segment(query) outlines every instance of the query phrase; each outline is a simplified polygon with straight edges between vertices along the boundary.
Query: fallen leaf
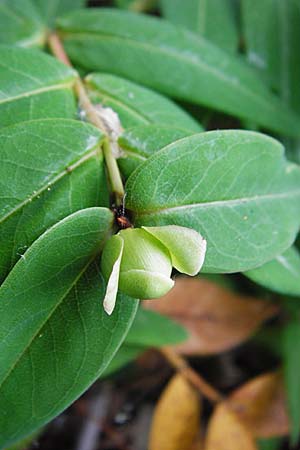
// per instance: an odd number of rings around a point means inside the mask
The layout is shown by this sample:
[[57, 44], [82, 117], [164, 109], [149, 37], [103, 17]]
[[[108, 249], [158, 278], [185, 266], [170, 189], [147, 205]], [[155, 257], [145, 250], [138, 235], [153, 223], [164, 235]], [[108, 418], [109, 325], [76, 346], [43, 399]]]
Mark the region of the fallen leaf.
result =
[[182, 375], [178, 374], [171, 379], [161, 396], [155, 410], [150, 433], [149, 450], [191, 450], [192, 446], [197, 438], [200, 427], [199, 423], [200, 411], [200, 399], [198, 393], [186, 380]]
[[215, 409], [209, 422], [208, 427], [205, 445], [205, 450], [257, 450], [254, 437], [248, 428], [240, 421], [238, 417], [233, 411], [229, 409], [225, 403], [220, 403]]
[[188, 450], [204, 450], [204, 443], [202, 437], [198, 436], [192, 445], [192, 447]]
[[156, 300], [147, 300], [143, 302], [144, 306], [172, 318], [180, 323], [189, 331], [190, 337], [183, 343], [175, 347], [178, 351], [187, 355], [205, 355], [217, 353], [227, 350], [239, 344], [251, 336], [263, 322], [276, 314], [278, 310], [276, 306], [271, 304], [264, 300], [243, 296], [230, 291], [208, 280], [197, 278], [180, 277], [176, 279], [175, 286], [168, 294]]
[[289, 423], [283, 384], [282, 377], [277, 373], [268, 373], [257, 377], [243, 385], [232, 393], [227, 402], [230, 407], [237, 413], [239, 417], [249, 428], [254, 433], [256, 437], [265, 438], [281, 436], [288, 434], [289, 428]]

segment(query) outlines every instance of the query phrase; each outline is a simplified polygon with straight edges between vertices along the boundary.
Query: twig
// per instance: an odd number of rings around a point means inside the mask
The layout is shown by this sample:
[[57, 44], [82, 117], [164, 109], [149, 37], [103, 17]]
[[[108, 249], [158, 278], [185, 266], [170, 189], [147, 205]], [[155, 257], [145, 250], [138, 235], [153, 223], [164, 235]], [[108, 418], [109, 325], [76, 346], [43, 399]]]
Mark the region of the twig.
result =
[[125, 194], [123, 184], [119, 170], [116, 160], [113, 155], [110, 145], [109, 139], [107, 137], [103, 143], [103, 152], [107, 167], [110, 177], [111, 188], [114, 193], [115, 197], [115, 201], [117, 205], [121, 205], [123, 201]]
[[[116, 199], [116, 204], [118, 205], [122, 204], [122, 200], [124, 196], [124, 189], [121, 176], [119, 170], [116, 160], [113, 155], [109, 144], [110, 132], [100, 115], [90, 100], [87, 94], [83, 83], [80, 78], [77, 78], [74, 85], [75, 92], [79, 100], [80, 107], [85, 111], [88, 121], [101, 130], [107, 137], [104, 141], [103, 148], [104, 155], [109, 175], [111, 187]], [[48, 35], [48, 44], [51, 51], [54, 56], [68, 66], [72, 67], [71, 61], [65, 51], [59, 36], [54, 31]]]
[[201, 394], [211, 401], [213, 403], [217, 403], [224, 400], [224, 396], [203, 379], [188, 363], [187, 361], [178, 354], [170, 347], [164, 347], [160, 349], [160, 351], [174, 369], [179, 372], [196, 388], [201, 392]]
[[111, 399], [111, 395], [112, 389], [110, 384], [103, 383], [102, 389], [100, 393], [94, 398], [90, 402], [88, 406], [86, 415], [85, 422], [80, 432], [78, 440], [76, 447], [76, 450], [95, 450], [98, 445], [98, 440], [101, 432], [103, 428], [103, 423], [109, 407]]

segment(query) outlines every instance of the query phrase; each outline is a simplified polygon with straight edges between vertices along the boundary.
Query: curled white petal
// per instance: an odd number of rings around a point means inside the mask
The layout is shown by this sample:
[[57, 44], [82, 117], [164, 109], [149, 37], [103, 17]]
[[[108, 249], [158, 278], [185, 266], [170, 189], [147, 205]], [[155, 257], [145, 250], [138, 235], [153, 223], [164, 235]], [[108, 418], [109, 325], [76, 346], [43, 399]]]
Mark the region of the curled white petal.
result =
[[118, 257], [115, 262], [112, 269], [107, 285], [105, 296], [103, 301], [103, 305], [105, 312], [109, 315], [111, 315], [115, 307], [118, 290], [119, 280], [120, 268], [123, 252], [123, 240]]

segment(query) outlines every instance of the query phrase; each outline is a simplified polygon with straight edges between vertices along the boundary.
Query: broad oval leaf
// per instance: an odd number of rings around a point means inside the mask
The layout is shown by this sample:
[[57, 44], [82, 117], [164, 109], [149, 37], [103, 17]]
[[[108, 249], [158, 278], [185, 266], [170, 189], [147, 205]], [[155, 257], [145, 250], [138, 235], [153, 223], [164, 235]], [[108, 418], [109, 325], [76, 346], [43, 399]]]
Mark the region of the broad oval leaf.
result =
[[265, 287], [280, 293], [288, 295], [300, 296], [300, 254], [296, 247], [291, 247], [282, 254], [277, 256], [276, 258], [266, 263], [262, 266], [243, 273], [249, 278], [255, 282]]
[[107, 208], [91, 208], [77, 212], [58, 223], [39, 238], [26, 253], [24, 258], [18, 262], [0, 288], [0, 409], [6, 413], [0, 416], [0, 447], [7, 445], [44, 424], [74, 401], [103, 371], [119, 347], [133, 319], [138, 302], [121, 294], [114, 314], [110, 317], [105, 314], [102, 305], [105, 289], [103, 280], [97, 267], [92, 261], [103, 246], [112, 226], [113, 214]]
[[1, 0], [0, 5], [0, 43], [13, 44], [28, 47], [35, 47], [43, 45], [45, 41], [47, 31], [45, 25], [43, 24], [38, 12], [31, 0]]
[[105, 174], [102, 153], [100, 147], [103, 135], [95, 128], [83, 122], [63, 119], [36, 120], [25, 122], [0, 130], [0, 168], [1, 178], [0, 185], [1, 189], [0, 200], [0, 241], [1, 245], [0, 266], [0, 279], [3, 279], [16, 260], [24, 253], [26, 249], [42, 232], [62, 218], [75, 211], [87, 207], [107, 204], [107, 195]]
[[136, 226], [157, 226], [174, 224], [194, 228], [207, 240], [207, 252], [203, 269], [207, 272], [233, 272], [247, 270], [258, 266], [280, 254], [292, 244], [299, 228], [300, 214], [300, 171], [299, 167], [285, 160], [282, 145], [273, 139], [258, 133], [242, 131], [214, 131], [188, 137], [166, 147], [155, 154], [133, 172], [126, 184], [126, 205], [133, 213]]
[[203, 38], [173, 25], [162, 19], [121, 11], [100, 8], [100, 10], [79, 11], [59, 19], [59, 25], [67, 52], [74, 62], [88, 69], [114, 73], [151, 87], [172, 97], [217, 109], [244, 119], [249, 119], [260, 125], [281, 133], [293, 136], [300, 136], [300, 118], [296, 115], [274, 96], [251, 68], [245, 63], [223, 51]]
[[37, 11], [39, 11], [40, 15], [47, 24], [52, 25], [56, 17], [61, 15], [72, 10], [79, 9], [84, 7], [86, 2], [85, 0], [53, 0], [49, 1], [41, 0], [31, 0], [34, 5], [35, 3]]
[[100, 102], [103, 106], [108, 106], [118, 113], [122, 124], [125, 128], [137, 125], [154, 124], [165, 125], [192, 131], [199, 132], [203, 130], [202, 126], [182, 109], [171, 100], [149, 89], [127, 80], [111, 74], [91, 74], [85, 80], [86, 86], [93, 102]]
[[235, 18], [234, 3], [230, 0], [191, 0], [187, 1], [177, 0], [161, 0], [161, 8], [164, 17], [175, 24], [181, 25], [190, 30], [206, 38], [214, 43], [218, 46], [232, 52], [236, 52], [239, 38], [238, 34], [237, 25]]
[[141, 164], [157, 151], [169, 144], [173, 143], [182, 138], [193, 134], [194, 133], [180, 129], [166, 126], [152, 125], [141, 125], [125, 130], [119, 138], [118, 143], [121, 149], [121, 154], [118, 160], [118, 164], [122, 173], [126, 178]]
[[0, 45], [0, 83], [1, 87], [0, 96], [0, 127], [4, 127], [22, 121], [43, 118], [63, 117], [70, 118], [74, 118], [77, 112], [77, 108], [74, 94], [72, 88], [77, 76], [76, 72], [63, 64], [54, 58], [37, 51]]

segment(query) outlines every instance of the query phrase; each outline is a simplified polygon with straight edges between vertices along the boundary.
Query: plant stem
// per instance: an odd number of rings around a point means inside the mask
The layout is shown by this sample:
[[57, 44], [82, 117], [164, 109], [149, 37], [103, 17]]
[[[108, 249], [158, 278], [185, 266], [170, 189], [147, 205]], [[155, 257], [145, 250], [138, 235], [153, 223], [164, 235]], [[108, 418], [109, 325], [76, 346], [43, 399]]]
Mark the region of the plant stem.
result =
[[223, 401], [224, 399], [223, 395], [215, 389], [208, 383], [193, 369], [189, 365], [187, 361], [178, 354], [170, 347], [164, 347], [160, 349], [160, 351], [174, 369], [179, 372], [196, 388], [208, 399], [213, 403], [217, 403]]
[[117, 206], [121, 205], [125, 194], [123, 184], [117, 163], [112, 153], [109, 140], [108, 138], [105, 138], [103, 145], [103, 151], [107, 167], [108, 172], [110, 177], [110, 182], [112, 190], [115, 196], [115, 201]]
[[[103, 152], [109, 176], [111, 188], [114, 195], [116, 204], [118, 205], [122, 204], [124, 193], [124, 189], [122, 180], [116, 160], [112, 153], [109, 140], [110, 139], [110, 135], [109, 131], [101, 117], [90, 100], [88, 96], [83, 83], [80, 78], [77, 78], [74, 85], [74, 89], [79, 101], [80, 107], [85, 111], [88, 121], [102, 131], [106, 136], [103, 146]], [[68, 66], [72, 67], [71, 61], [65, 51], [59, 36], [54, 32], [49, 34], [47, 42], [52, 53], [55, 57]]]

